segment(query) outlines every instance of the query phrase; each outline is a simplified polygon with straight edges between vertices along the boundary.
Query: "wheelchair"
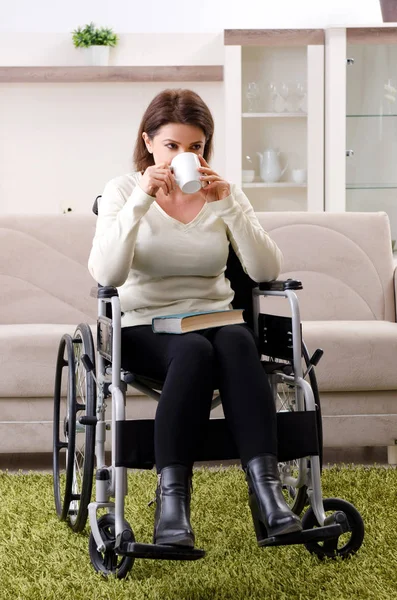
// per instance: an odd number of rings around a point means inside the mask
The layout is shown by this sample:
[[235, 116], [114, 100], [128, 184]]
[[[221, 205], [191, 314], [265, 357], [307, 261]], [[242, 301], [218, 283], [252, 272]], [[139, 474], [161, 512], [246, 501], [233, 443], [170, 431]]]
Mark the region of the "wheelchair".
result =
[[[125, 518], [125, 497], [127, 493], [127, 469], [153, 469], [155, 464], [154, 449], [154, 419], [126, 420], [126, 393], [128, 385], [159, 401], [163, 383], [121, 369], [121, 309], [117, 288], [99, 286], [90, 292], [98, 301], [97, 338], [96, 351], [90, 326], [85, 323], [78, 324], [73, 336], [65, 333], [60, 340], [56, 364], [53, 423], [53, 480], [55, 507], [59, 520], [66, 521], [74, 532], [82, 532], [89, 517], [89, 556], [94, 569], [106, 576], [126, 577], [137, 559], [196, 560], [206, 556], [203, 549], [141, 543], [135, 540], [134, 532]], [[364, 538], [364, 524], [359, 512], [351, 503], [338, 498], [323, 499], [321, 485], [322, 457], [322, 426], [320, 398], [314, 369], [324, 353], [318, 348], [311, 357], [303, 341], [297, 290], [302, 289], [302, 283], [292, 279], [258, 283], [249, 279], [231, 245], [225, 274], [235, 293], [232, 307], [244, 309], [244, 319], [255, 331], [259, 339], [262, 365], [269, 379], [277, 412], [278, 450], [278, 466], [285, 498], [292, 511], [299, 516], [307, 509], [302, 518], [303, 531], [271, 537], [254, 521], [255, 533], [259, 547], [301, 544], [320, 559], [352, 556], [360, 547]], [[225, 418], [210, 418], [195, 461], [221, 461], [240, 458]], [[260, 313], [260, 296], [274, 296], [288, 299], [291, 311], [291, 318]], [[105, 442], [107, 430], [111, 430], [111, 464], [106, 465]], [[112, 400], [111, 424], [106, 421], [107, 403]], [[215, 389], [211, 410], [222, 402]], [[94, 471], [95, 475], [95, 501], [91, 501]], [[93, 210], [96, 215], [99, 195], [94, 204]], [[254, 518], [254, 510], [249, 497], [249, 503]], [[98, 519], [98, 511], [105, 512]]]

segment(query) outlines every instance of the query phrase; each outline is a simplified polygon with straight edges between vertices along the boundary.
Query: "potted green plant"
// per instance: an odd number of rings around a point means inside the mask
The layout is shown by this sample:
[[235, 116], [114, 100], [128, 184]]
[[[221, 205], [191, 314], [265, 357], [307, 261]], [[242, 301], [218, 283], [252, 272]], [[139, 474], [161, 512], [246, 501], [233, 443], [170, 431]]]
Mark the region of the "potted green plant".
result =
[[114, 33], [112, 29], [102, 27], [96, 28], [94, 23], [92, 22], [83, 27], [79, 27], [72, 32], [74, 47], [84, 49], [87, 56], [87, 62], [89, 65], [102, 66], [107, 66], [109, 61], [109, 55], [110, 47], [114, 47], [119, 40], [118, 36]]

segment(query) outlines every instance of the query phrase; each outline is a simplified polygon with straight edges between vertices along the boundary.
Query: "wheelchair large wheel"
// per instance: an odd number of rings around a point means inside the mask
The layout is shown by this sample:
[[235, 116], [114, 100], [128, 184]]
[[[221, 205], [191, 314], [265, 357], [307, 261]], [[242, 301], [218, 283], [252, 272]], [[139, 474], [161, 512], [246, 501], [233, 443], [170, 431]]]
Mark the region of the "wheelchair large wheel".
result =
[[[92, 372], [87, 372], [82, 361], [83, 355], [87, 356], [94, 366], [95, 358], [91, 329], [87, 324], [80, 324], [76, 329], [73, 339], [67, 335], [62, 338], [59, 348], [58, 354], [54, 400], [54, 443], [53, 456], [54, 496], [57, 513], [61, 520], [66, 520], [75, 533], [84, 530], [88, 515], [88, 505], [91, 499], [94, 463], [95, 439], [95, 423], [82, 425], [79, 420], [83, 416], [95, 418], [96, 402], [96, 389]], [[62, 383], [63, 371], [67, 366], [67, 390], [65, 399]], [[65, 479], [59, 474], [63, 466], [67, 469]]]
[[91, 499], [95, 454], [95, 423], [83, 425], [78, 420], [85, 416], [93, 418], [96, 414], [96, 385], [91, 371], [87, 372], [82, 360], [83, 355], [90, 359], [95, 371], [95, 352], [91, 329], [88, 324], [82, 323], [76, 328], [73, 339], [76, 379], [76, 428], [74, 458], [74, 467], [72, 493], [74, 498], [69, 509], [69, 522], [73, 530], [77, 532], [84, 529], [88, 515], [88, 505]]
[[[307, 486], [304, 485], [298, 488], [296, 485], [298, 479], [300, 468], [300, 459], [293, 460], [279, 463], [279, 470], [282, 483], [284, 496], [291, 510], [299, 516], [303, 511], [308, 502], [307, 493]], [[285, 383], [278, 383], [277, 388], [277, 396], [276, 403], [277, 411], [292, 411], [296, 410], [295, 397], [295, 392], [293, 387]], [[314, 368], [312, 368], [308, 375], [316, 406], [316, 418], [319, 446], [320, 468], [322, 468], [322, 424], [320, 400], [317, 382]], [[302, 341], [302, 353], [304, 362], [304, 366], [308, 367], [310, 358], [305, 344]]]
[[[113, 575], [120, 579], [125, 578], [131, 569], [134, 563], [134, 558], [129, 556], [120, 556], [116, 554], [114, 550], [115, 540], [115, 515], [112, 513], [108, 513], [98, 518], [98, 525], [101, 536], [104, 541], [106, 548], [105, 552], [99, 552], [92, 531], [89, 540], [89, 551], [90, 559], [95, 571], [102, 573], [104, 576]], [[124, 525], [124, 529], [128, 529], [132, 532], [129, 525], [125, 520]]]
[[[67, 520], [72, 491], [73, 457], [73, 451], [75, 443], [75, 426], [70, 421], [69, 416], [73, 411], [73, 399], [75, 387], [75, 373], [73, 343], [70, 335], [66, 334], [61, 339], [58, 351], [56, 367], [54, 398], [53, 429], [53, 476], [54, 496], [56, 511], [61, 520]], [[66, 477], [61, 477], [61, 470], [66, 467]], [[62, 382], [65, 367], [67, 367], [67, 374]], [[67, 390], [65, 399], [65, 379]]]
[[[350, 503], [344, 500], [337, 498], [329, 498], [323, 500], [324, 509], [325, 513], [330, 512], [342, 511], [346, 516], [350, 530], [336, 538], [320, 542], [311, 542], [304, 544], [307, 549], [321, 559], [328, 557], [334, 559], [338, 557], [347, 558], [356, 553], [361, 546], [364, 538], [364, 525], [362, 517], [355, 507]], [[319, 526], [313, 510], [311, 506], [304, 515], [302, 519], [302, 524], [304, 529], [311, 529]], [[331, 514], [327, 516], [331, 519]]]

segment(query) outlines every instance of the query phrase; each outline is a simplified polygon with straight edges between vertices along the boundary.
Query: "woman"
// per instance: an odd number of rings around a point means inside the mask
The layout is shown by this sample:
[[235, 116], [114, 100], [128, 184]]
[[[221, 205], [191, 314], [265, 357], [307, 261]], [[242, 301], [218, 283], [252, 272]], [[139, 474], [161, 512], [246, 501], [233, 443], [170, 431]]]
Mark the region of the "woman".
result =
[[[249, 487], [254, 494], [259, 510], [259, 518], [266, 527], [268, 535], [280, 535], [303, 529], [299, 518], [291, 512], [283, 497], [277, 466], [276, 414], [269, 382], [261, 364], [256, 336], [247, 324], [225, 326], [178, 335], [153, 333], [151, 325], [152, 317], [192, 311], [231, 309], [234, 293], [225, 274], [230, 241], [244, 269], [254, 281], [274, 280], [280, 272], [282, 257], [280, 250], [261, 226], [246, 196], [233, 184], [226, 181], [210, 167], [214, 128], [212, 115], [203, 100], [192, 90], [167, 89], [156, 96], [146, 109], [140, 125], [134, 153], [135, 172], [111, 180], [106, 186], [100, 203], [96, 231], [89, 260], [89, 271], [100, 285], [118, 287], [122, 311], [122, 368], [165, 381], [155, 416], [155, 456], [158, 478], [153, 542], [159, 544], [172, 544], [194, 547], [194, 535], [190, 522], [190, 498], [193, 462], [200, 434], [209, 419], [213, 389], [219, 389], [225, 416], [237, 444]], [[194, 194], [184, 194], [178, 186], [170, 166], [172, 159], [181, 152], [194, 152], [199, 157], [202, 189]]]

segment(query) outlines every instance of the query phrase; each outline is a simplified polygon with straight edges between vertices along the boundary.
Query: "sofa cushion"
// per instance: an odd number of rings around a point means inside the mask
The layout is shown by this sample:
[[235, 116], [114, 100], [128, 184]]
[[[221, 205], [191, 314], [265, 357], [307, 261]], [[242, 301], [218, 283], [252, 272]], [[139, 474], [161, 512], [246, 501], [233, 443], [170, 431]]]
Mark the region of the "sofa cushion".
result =
[[324, 355], [316, 368], [316, 372], [320, 391], [344, 391], [397, 390], [397, 371], [396, 367], [397, 347], [397, 324], [386, 321], [304, 321], [302, 324], [303, 338], [311, 355], [317, 347], [324, 349]]
[[[383, 321], [306, 321], [302, 323], [304, 340], [311, 355], [318, 346], [324, 350], [324, 356], [315, 370], [321, 391], [397, 390], [397, 370], [394, 365], [397, 354], [397, 324]], [[73, 335], [76, 326], [61, 324], [0, 325], [0, 354], [3, 358], [2, 384], [0, 390], [1, 397], [32, 397], [51, 397], [53, 393], [57, 352], [60, 340], [64, 332]], [[96, 336], [96, 324], [92, 326], [94, 341]], [[140, 393], [129, 386], [129, 393]]]
[[[65, 332], [73, 336], [76, 326], [68, 324], [25, 324], [23, 325], [0, 325], [0, 355], [2, 359], [2, 377], [0, 391], [0, 398], [53, 397], [57, 356], [60, 341]], [[95, 347], [97, 325], [90, 325]], [[139, 391], [128, 386], [128, 395], [141, 395]]]
[[54, 390], [55, 371], [58, 348], [61, 337], [65, 333], [73, 334], [76, 326], [65, 324], [21, 324], [19, 325], [0, 325], [0, 354], [2, 358], [2, 378], [0, 391], [1, 397], [40, 397], [53, 396]]
[[[320, 213], [310, 212], [270, 213], [258, 212], [257, 216], [261, 224], [282, 250], [284, 258], [281, 279], [292, 278], [301, 279], [304, 289], [298, 292], [301, 319], [309, 321], [340, 320], [381, 320], [396, 321], [393, 275], [394, 268], [391, 247], [390, 223], [386, 213]], [[264, 312], [290, 315], [289, 304], [278, 299], [267, 298], [261, 305]]]
[[0, 218], [0, 278], [1, 300], [0, 324], [16, 324], [67, 323], [71, 325], [83, 322], [95, 323], [98, 305], [90, 295], [90, 289], [96, 285], [88, 270], [87, 263], [94, 233], [96, 220], [94, 215], [81, 215], [72, 213], [63, 215], [5, 215]]

